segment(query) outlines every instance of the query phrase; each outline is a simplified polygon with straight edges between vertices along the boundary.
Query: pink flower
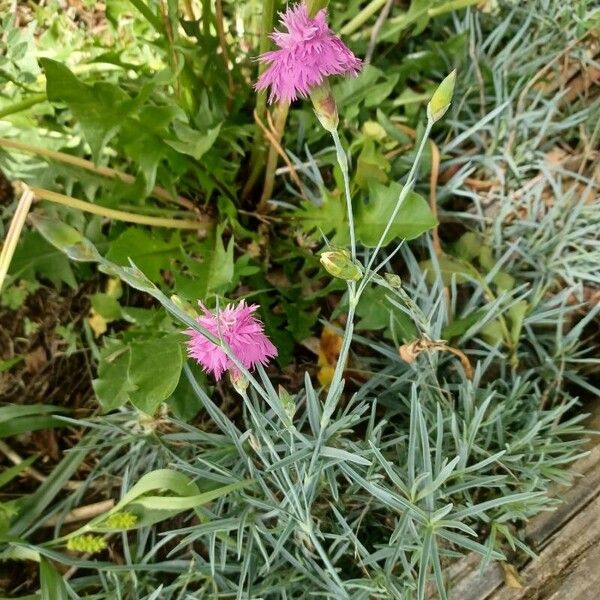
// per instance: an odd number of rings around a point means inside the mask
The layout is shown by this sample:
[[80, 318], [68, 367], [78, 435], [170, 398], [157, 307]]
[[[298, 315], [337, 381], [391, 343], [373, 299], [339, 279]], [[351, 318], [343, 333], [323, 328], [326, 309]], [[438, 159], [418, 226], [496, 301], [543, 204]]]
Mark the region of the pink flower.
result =
[[282, 23], [287, 29], [287, 33], [276, 31], [270, 36], [280, 49], [267, 52], [259, 57], [262, 62], [271, 63], [259, 78], [255, 86], [257, 90], [264, 90], [271, 86], [269, 101], [275, 100], [289, 102], [308, 95], [313, 87], [320, 85], [329, 76], [347, 74], [357, 75], [363, 64], [328, 27], [326, 9], [320, 10], [314, 18], [309, 17], [306, 5], [302, 2], [280, 14]]
[[[253, 314], [257, 309], [259, 305], [247, 305], [243, 299], [237, 306], [229, 305], [215, 314], [210, 311], [201, 303], [199, 304], [204, 314], [196, 319], [197, 323], [216, 337], [224, 340], [231, 349], [236, 358], [249, 370], [259, 363], [265, 365], [270, 358], [277, 357], [278, 351], [263, 332], [263, 325]], [[188, 355], [196, 360], [206, 372], [211, 373], [218, 381], [225, 371], [229, 371], [234, 377], [239, 376], [239, 372], [234, 363], [221, 348], [193, 329], [188, 329], [184, 333], [190, 337], [187, 343]]]

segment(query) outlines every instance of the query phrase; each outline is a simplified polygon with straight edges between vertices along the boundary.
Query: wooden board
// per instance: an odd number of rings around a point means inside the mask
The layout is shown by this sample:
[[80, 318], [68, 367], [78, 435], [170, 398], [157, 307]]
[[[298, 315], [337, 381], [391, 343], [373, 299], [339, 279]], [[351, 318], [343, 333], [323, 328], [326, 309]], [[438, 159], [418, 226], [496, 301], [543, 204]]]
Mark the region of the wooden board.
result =
[[492, 563], [482, 575], [479, 571], [480, 558], [475, 555], [470, 555], [451, 566], [447, 573], [450, 584], [449, 600], [600, 600], [600, 445], [596, 445], [588, 455], [574, 464], [572, 470], [580, 475], [575, 481], [573, 486], [557, 488], [554, 493], [564, 501], [554, 511], [542, 513], [530, 521], [525, 531], [527, 541], [539, 558], [515, 566], [521, 580], [522, 588], [511, 588], [506, 585], [504, 571], [499, 563]]

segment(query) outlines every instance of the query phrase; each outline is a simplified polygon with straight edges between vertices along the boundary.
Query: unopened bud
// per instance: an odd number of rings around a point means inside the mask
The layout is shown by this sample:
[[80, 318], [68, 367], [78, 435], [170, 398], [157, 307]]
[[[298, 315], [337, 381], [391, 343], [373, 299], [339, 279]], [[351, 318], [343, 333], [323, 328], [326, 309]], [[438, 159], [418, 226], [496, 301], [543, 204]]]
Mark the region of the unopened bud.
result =
[[394, 288], [399, 289], [402, 287], [402, 283], [401, 279], [397, 274], [389, 273], [385, 273], [385, 279], [390, 286]]
[[330, 132], [336, 131], [339, 123], [339, 118], [336, 104], [329, 82], [327, 81], [311, 89], [310, 96], [316, 115], [324, 129]]
[[454, 90], [456, 78], [456, 70], [453, 70], [439, 85], [435, 91], [427, 107], [427, 111], [428, 117], [432, 122], [436, 122], [442, 118], [450, 106]]
[[198, 317], [198, 313], [190, 304], [186, 302], [177, 295], [171, 295], [170, 299], [178, 308], [184, 312], [189, 316], [194, 319]]
[[248, 379], [241, 373], [236, 369], [229, 369], [229, 377], [232, 384], [235, 389], [240, 395], [244, 395], [249, 385]]
[[334, 277], [349, 281], [359, 281], [363, 276], [363, 271], [359, 264], [352, 259], [350, 253], [346, 250], [337, 250], [324, 252], [320, 255], [320, 261], [325, 270]]

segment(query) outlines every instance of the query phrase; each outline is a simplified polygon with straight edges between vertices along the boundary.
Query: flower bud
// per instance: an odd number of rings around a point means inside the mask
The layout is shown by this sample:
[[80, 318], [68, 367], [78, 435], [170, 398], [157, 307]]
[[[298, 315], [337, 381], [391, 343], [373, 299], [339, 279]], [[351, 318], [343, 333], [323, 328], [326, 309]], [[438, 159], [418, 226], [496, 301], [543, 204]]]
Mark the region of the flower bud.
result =
[[324, 129], [330, 132], [336, 131], [339, 123], [337, 107], [329, 82], [327, 81], [318, 86], [312, 88], [310, 92], [310, 96], [316, 115]]
[[249, 385], [249, 382], [247, 378], [235, 368], [231, 368], [229, 371], [229, 377], [232, 384], [235, 389], [240, 395], [244, 395]]
[[174, 294], [170, 298], [173, 303], [181, 310], [191, 317], [191, 318], [195, 319], [199, 316], [197, 311], [193, 307], [178, 296]]
[[436, 122], [442, 118], [450, 106], [454, 90], [456, 78], [456, 70], [453, 70], [439, 85], [435, 91], [427, 107], [427, 111], [428, 117], [432, 122]]
[[320, 255], [320, 261], [325, 270], [334, 277], [349, 281], [359, 281], [363, 276], [363, 271], [359, 264], [352, 260], [350, 253], [346, 250], [337, 250], [324, 252]]
[[388, 284], [392, 287], [398, 289], [402, 288], [402, 283], [401, 279], [397, 274], [389, 273], [385, 273], [385, 279]]

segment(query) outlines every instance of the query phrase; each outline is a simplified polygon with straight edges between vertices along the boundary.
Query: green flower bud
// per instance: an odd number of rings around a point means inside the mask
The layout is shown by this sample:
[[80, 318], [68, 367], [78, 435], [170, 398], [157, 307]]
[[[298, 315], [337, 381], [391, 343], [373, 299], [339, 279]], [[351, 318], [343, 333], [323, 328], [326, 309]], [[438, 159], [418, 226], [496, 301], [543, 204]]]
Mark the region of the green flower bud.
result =
[[67, 543], [67, 549], [71, 551], [90, 553], [96, 553], [105, 549], [107, 545], [104, 538], [96, 535], [87, 534], [85, 535], [80, 535], [69, 539]]
[[325, 270], [334, 277], [349, 281], [359, 281], [363, 276], [363, 271], [360, 265], [356, 262], [352, 260], [350, 253], [346, 250], [335, 250], [331, 251], [323, 252], [320, 257], [320, 261]]
[[427, 111], [428, 117], [432, 122], [436, 122], [442, 118], [450, 106], [454, 90], [456, 78], [456, 70], [453, 70], [439, 85], [435, 91], [427, 107]]
[[176, 295], [171, 295], [170, 299], [178, 308], [184, 312], [189, 316], [194, 319], [198, 317], [198, 313], [190, 304], [186, 302]]
[[234, 388], [240, 395], [244, 395], [249, 385], [248, 379], [241, 373], [236, 370], [238, 369], [229, 369], [229, 377], [232, 384]]
[[391, 287], [399, 289], [402, 287], [402, 283], [401, 279], [398, 275], [391, 273], [385, 273], [384, 277], [387, 282]]
[[324, 129], [330, 132], [336, 131], [339, 123], [339, 118], [336, 104], [328, 79], [325, 82], [311, 89], [310, 96], [316, 115]]

